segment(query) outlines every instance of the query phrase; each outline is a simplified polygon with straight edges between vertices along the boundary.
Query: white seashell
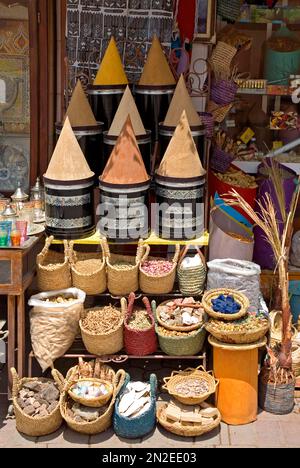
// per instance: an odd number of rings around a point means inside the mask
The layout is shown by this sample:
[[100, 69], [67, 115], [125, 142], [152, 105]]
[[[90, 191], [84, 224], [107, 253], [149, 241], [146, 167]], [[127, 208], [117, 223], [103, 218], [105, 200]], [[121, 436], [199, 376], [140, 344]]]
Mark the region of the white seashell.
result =
[[149, 400], [149, 398], [141, 398], [133, 403], [125, 413], [123, 413], [123, 416], [126, 417], [130, 418], [133, 415], [141, 410]]
[[131, 407], [135, 400], [135, 392], [133, 391], [130, 392], [122, 395], [122, 396], [120, 400], [119, 407], [119, 413], [123, 415]]

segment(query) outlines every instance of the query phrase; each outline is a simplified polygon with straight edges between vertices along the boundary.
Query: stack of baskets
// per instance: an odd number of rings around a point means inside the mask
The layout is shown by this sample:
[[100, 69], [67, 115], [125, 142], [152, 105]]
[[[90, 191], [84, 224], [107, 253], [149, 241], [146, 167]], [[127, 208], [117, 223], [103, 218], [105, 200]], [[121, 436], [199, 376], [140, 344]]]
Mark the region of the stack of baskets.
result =
[[[209, 397], [215, 393], [219, 382], [214, 377], [213, 372], [206, 372], [204, 368], [201, 366], [195, 369], [190, 368], [183, 371], [174, 371], [170, 377], [164, 379], [165, 384], [163, 388], [172, 397], [180, 403], [178, 407], [186, 413], [201, 413], [201, 408], [207, 408], [210, 406], [204, 403]], [[203, 420], [203, 423], [194, 424], [191, 419], [191, 422], [174, 420], [169, 419], [167, 414], [168, 404], [164, 403], [158, 407], [157, 416], [159, 422], [167, 431], [181, 436], [190, 437], [196, 437], [212, 431], [220, 425], [221, 421], [221, 415], [217, 409], [213, 409], [214, 416], [207, 421]], [[198, 384], [198, 387], [203, 389], [197, 394], [188, 391], [193, 383]], [[187, 392], [182, 390], [186, 385]]]
[[156, 322], [156, 331], [160, 347], [163, 352], [170, 356], [194, 356], [199, 354], [203, 348], [206, 336], [206, 332], [204, 323], [197, 326], [190, 327], [183, 330], [178, 327], [170, 327], [166, 328], [166, 325], [159, 320], [159, 308], [165, 305], [165, 303], [161, 304], [157, 309], [157, 303], [153, 300], [152, 305], [153, 312]]
[[150, 252], [150, 246], [146, 245], [144, 246], [146, 250], [145, 254], [142, 259], [140, 264], [139, 271], [140, 288], [144, 294], [168, 294], [173, 291], [174, 285], [176, 278], [176, 272], [177, 264], [180, 253], [180, 246], [178, 243], [175, 248], [175, 252], [174, 256], [172, 260], [173, 265], [172, 269], [168, 273], [157, 276], [152, 276], [145, 272], [143, 268], [144, 263], [147, 261], [165, 262], [167, 260], [160, 258], [154, 258], [149, 256]]

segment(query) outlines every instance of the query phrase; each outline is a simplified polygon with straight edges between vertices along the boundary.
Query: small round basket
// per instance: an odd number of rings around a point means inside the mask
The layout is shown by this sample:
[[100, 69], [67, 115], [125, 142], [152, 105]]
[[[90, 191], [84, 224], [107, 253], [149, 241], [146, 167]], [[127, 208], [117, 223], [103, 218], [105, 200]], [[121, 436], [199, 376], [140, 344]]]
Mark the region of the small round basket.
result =
[[221, 420], [221, 416], [220, 412], [213, 422], [203, 425], [196, 425], [192, 423], [189, 424], [187, 423], [169, 421], [166, 416], [166, 410], [168, 406], [166, 403], [159, 405], [157, 412], [157, 417], [158, 421], [164, 429], [171, 433], [175, 434], [179, 436], [188, 437], [198, 437], [210, 432], [219, 427]]
[[[164, 306], [165, 306], [171, 301], [165, 301], [157, 307], [156, 314], [156, 316], [158, 324], [167, 329], [172, 331], [183, 332], [189, 332], [194, 331], [200, 329], [203, 325], [203, 321], [202, 321], [197, 324], [190, 326], [173, 326], [169, 325], [165, 322], [162, 320], [160, 315]], [[202, 308], [201, 304], [197, 303], [195, 303], [193, 308]], [[186, 308], [189, 305], [185, 305]]]
[[204, 325], [208, 333], [209, 333], [221, 342], [231, 344], [250, 344], [254, 343], [258, 341], [266, 335], [270, 327], [270, 324], [265, 324], [258, 328], [252, 331], [247, 331], [243, 332], [239, 331], [230, 331], [232, 332], [216, 330], [209, 321]]
[[[219, 383], [215, 378], [212, 371], [206, 372], [204, 368], [201, 366], [196, 369], [189, 368], [182, 372], [174, 371], [170, 377], [164, 378], [165, 385], [162, 388], [168, 392], [172, 396], [177, 400], [182, 403], [190, 406], [199, 404], [203, 402], [209, 398], [213, 394], [214, 394]], [[200, 395], [192, 396], [186, 396], [177, 392], [176, 388], [179, 384], [183, 384], [191, 380], [191, 379], [201, 381], [201, 382], [205, 381], [208, 386], [208, 391]]]
[[[249, 299], [243, 294], [234, 290], [226, 289], [215, 289], [205, 293], [202, 300], [202, 304], [206, 313], [211, 317], [217, 319], [228, 321], [234, 321], [244, 317], [247, 313], [249, 306], [250, 306]], [[238, 313], [229, 315], [221, 313], [215, 312], [212, 307], [212, 301], [221, 295], [228, 296], [233, 296], [236, 302], [240, 304], [241, 309]]]
[[[113, 385], [103, 380], [88, 378], [90, 379], [81, 379], [76, 382], [72, 382], [68, 391], [68, 393], [72, 400], [81, 404], [84, 406], [94, 408], [100, 407], [106, 405], [112, 397], [113, 393]], [[106, 395], [102, 395], [94, 398], [84, 398], [77, 395], [72, 390], [76, 384], [85, 382], [93, 383], [99, 386], [102, 384], [107, 388], [108, 392]]]

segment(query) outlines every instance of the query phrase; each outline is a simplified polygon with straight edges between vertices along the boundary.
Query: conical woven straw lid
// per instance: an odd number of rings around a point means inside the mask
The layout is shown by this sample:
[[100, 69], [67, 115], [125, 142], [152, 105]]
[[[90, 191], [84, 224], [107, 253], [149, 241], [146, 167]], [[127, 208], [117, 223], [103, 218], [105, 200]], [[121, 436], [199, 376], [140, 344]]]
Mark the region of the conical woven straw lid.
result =
[[185, 110], [188, 120], [190, 127], [198, 126], [202, 126], [202, 121], [200, 117], [195, 109], [191, 98], [186, 87], [185, 80], [182, 74], [178, 83], [172, 100], [164, 123], [165, 126], [176, 127], [180, 120], [183, 111]]
[[76, 127], [97, 126], [97, 122], [95, 118], [87, 98], [82, 87], [80, 80], [78, 80], [68, 107], [64, 120], [64, 123], [67, 117], [68, 117], [71, 125], [73, 128]]
[[108, 133], [108, 136], [119, 136], [123, 128], [127, 118], [129, 114], [130, 116], [131, 122], [136, 136], [146, 135], [146, 131], [142, 121], [136, 105], [131, 92], [129, 86], [127, 86], [112, 124]]
[[109, 44], [99, 68], [98, 72], [94, 81], [94, 86], [102, 86], [109, 85], [107, 86], [120, 85], [127, 85], [128, 81], [116, 43], [114, 37], [112, 37]]
[[128, 116], [124, 126], [106, 166], [100, 180], [102, 182], [115, 185], [132, 185], [144, 183], [150, 181], [136, 140], [133, 128], [131, 123], [130, 116]]
[[180, 121], [172, 138], [167, 149], [158, 171], [157, 174], [165, 177], [178, 178], [182, 179], [200, 177], [206, 174], [206, 172], [203, 167], [194, 141], [191, 132], [185, 111], [183, 111]]
[[157, 36], [155, 35], [150, 49], [148, 55], [147, 59], [139, 84], [141, 86], [162, 86], [175, 85], [176, 82], [169, 65], [165, 55], [163, 51], [159, 40]]
[[56, 181], [75, 181], [89, 179], [95, 175], [90, 169], [73, 131], [68, 116], [63, 128], [45, 175], [46, 178]]

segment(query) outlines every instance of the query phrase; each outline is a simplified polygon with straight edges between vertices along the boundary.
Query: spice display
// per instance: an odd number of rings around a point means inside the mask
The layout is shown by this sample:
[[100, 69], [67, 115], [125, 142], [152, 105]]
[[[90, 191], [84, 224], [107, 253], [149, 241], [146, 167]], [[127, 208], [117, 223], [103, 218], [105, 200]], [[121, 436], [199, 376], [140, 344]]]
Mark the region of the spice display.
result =
[[268, 319], [263, 315], [252, 315], [248, 314], [247, 316], [235, 321], [230, 322], [219, 320], [209, 320], [209, 326], [217, 331], [228, 332], [240, 332], [255, 331], [268, 324]]
[[133, 419], [140, 416], [150, 409], [151, 404], [150, 385], [146, 383], [140, 382], [130, 382], [125, 389], [120, 398], [119, 407], [119, 411], [121, 416]]
[[185, 111], [187, 115], [188, 122], [191, 127], [202, 126], [202, 121], [194, 106], [193, 102], [190, 96], [186, 86], [185, 80], [183, 75], [181, 75], [179, 80], [172, 100], [167, 114], [164, 122], [164, 126], [172, 127], [176, 127], [180, 120], [183, 111]]
[[159, 326], [158, 329], [157, 328], [159, 334], [168, 337], [185, 337], [190, 336], [196, 333], [195, 331], [187, 332], [182, 332], [173, 330], [169, 330], [163, 327]]
[[95, 335], [104, 334], [110, 333], [119, 326], [122, 315], [120, 310], [110, 305], [103, 308], [87, 311], [86, 317], [82, 321], [82, 328], [88, 332]]
[[59, 401], [60, 393], [55, 383], [49, 380], [50, 381], [31, 381], [23, 385], [19, 393], [17, 401], [18, 404], [25, 414], [34, 418], [42, 418], [47, 416], [53, 412], [57, 408]]
[[133, 264], [129, 262], [123, 261], [116, 261], [118, 262], [113, 262], [112, 264], [115, 269], [122, 270], [126, 270], [133, 267]]
[[152, 324], [148, 314], [146, 310], [138, 309], [136, 311], [135, 309], [127, 323], [129, 328], [137, 330], [146, 330], [152, 327]]
[[161, 276], [167, 274], [171, 272], [174, 266], [174, 263], [169, 261], [161, 260], [148, 260], [144, 262], [142, 266], [142, 270], [147, 274], [151, 276]]
[[211, 301], [212, 303], [213, 309], [215, 312], [227, 314], [233, 314], [238, 313], [241, 309], [241, 305], [237, 302], [235, 300], [233, 296], [227, 295], [229, 296], [221, 295]]
[[175, 85], [176, 83], [175, 79], [169, 65], [166, 57], [163, 51], [158, 37], [154, 35], [151, 47], [148, 53], [147, 59], [144, 67], [142, 75], [139, 82], [139, 86], [162, 86]]
[[203, 323], [204, 317], [204, 311], [201, 305], [194, 300], [194, 298], [187, 298], [183, 299], [178, 299], [169, 302], [164, 305], [162, 305], [158, 308], [159, 316], [162, 322], [168, 326], [178, 326], [182, 327], [195, 325]]
[[103, 58], [93, 84], [96, 86], [104, 86], [123, 85], [127, 85], [128, 81], [117, 46], [116, 42], [114, 37], [112, 36]]
[[[68, 117], [72, 127], [97, 127], [97, 122], [84, 91], [80, 80], [78, 80], [73, 92], [67, 111], [64, 118], [64, 122]], [[80, 112], [77, 110], [80, 109]]]
[[135, 136], [139, 136], [146, 135], [146, 130], [144, 126], [140, 115], [133, 97], [131, 92], [129, 86], [127, 86], [111, 126], [108, 133], [108, 136], [113, 136], [118, 137], [120, 134], [129, 114], [131, 121], [134, 130]]
[[209, 386], [207, 380], [199, 377], [191, 377], [191, 378], [179, 383], [174, 387], [176, 392], [180, 395], [187, 397], [196, 397], [209, 392]]
[[270, 125], [271, 130], [282, 130], [293, 129], [297, 128], [298, 124], [298, 114], [295, 112], [287, 112], [287, 113], [279, 111], [280, 112], [272, 112], [271, 114]]
[[241, 171], [233, 168], [230, 168], [225, 174], [219, 173], [214, 173], [217, 178], [221, 181], [225, 183], [234, 187], [246, 188], [250, 188], [252, 189], [257, 188], [257, 185], [255, 177], [248, 175]]

